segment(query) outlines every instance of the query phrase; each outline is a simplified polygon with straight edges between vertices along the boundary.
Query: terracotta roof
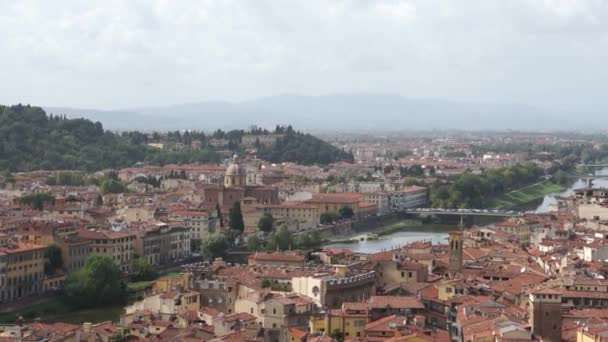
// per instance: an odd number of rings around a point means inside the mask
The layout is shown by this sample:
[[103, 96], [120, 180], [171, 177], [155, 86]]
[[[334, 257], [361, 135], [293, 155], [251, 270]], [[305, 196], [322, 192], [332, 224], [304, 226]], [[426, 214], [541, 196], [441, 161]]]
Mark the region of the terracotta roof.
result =
[[256, 317], [248, 313], [242, 312], [238, 313], [236, 313], [230, 314], [225, 316], [225, 321], [227, 322], [238, 321], [236, 320], [245, 321], [251, 321], [256, 319]]
[[[544, 294], [557, 295], [561, 295], [562, 293], [563, 292], [559, 289], [545, 288], [542, 289], [533, 291], [530, 293], [537, 294]], [[578, 291], [562, 291], [565, 292], [580, 292]]]
[[13, 247], [0, 247], [0, 252], [7, 254], [9, 254], [25, 252], [44, 249], [46, 248], [46, 246], [27, 243], [22, 241], [16, 243]]
[[358, 193], [315, 193], [311, 199], [304, 201], [311, 203], [358, 203], [365, 195]]
[[297, 328], [289, 328], [289, 334], [294, 337], [298, 339], [301, 339], [307, 336], [307, 332]]
[[135, 237], [134, 233], [117, 232], [113, 231], [93, 231], [82, 229], [78, 233], [82, 238], [89, 239], [118, 239], [122, 238]]
[[480, 259], [488, 255], [486, 252], [478, 248], [464, 248], [463, 252], [463, 256], [465, 260], [475, 260]]
[[342, 305], [342, 310], [345, 311], [366, 311], [370, 308], [369, 307], [368, 303], [364, 302], [344, 302]]
[[[372, 322], [365, 324], [365, 332], [382, 332], [394, 330], [395, 328], [404, 327], [406, 322], [407, 318], [403, 316], [393, 315], [389, 315], [391, 316], [384, 317]], [[396, 326], [392, 327], [393, 323]]]
[[415, 309], [424, 309], [424, 305], [415, 297], [409, 296], [371, 296], [368, 302], [370, 309], [383, 308], [391, 308], [402, 309], [406, 308]]
[[304, 256], [294, 252], [275, 252], [271, 253], [261, 252], [257, 252], [249, 257], [249, 259], [264, 261], [275, 261], [298, 262], [302, 262], [305, 260]]

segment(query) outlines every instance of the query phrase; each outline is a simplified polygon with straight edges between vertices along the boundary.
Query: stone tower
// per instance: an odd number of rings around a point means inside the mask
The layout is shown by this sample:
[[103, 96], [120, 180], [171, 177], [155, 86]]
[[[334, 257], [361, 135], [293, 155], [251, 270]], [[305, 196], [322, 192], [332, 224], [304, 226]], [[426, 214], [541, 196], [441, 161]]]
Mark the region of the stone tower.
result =
[[451, 276], [462, 272], [463, 264], [463, 234], [462, 229], [458, 231], [453, 231], [449, 232], [449, 267], [448, 269]]
[[545, 341], [556, 342], [561, 342], [561, 337], [562, 315], [561, 308], [562, 304], [561, 293], [555, 290], [549, 289], [544, 289], [530, 293], [529, 299], [530, 303], [529, 310], [529, 322], [531, 326], [533, 334]]
[[224, 179], [224, 186], [228, 188], [233, 187], [240, 187], [246, 185], [246, 181], [247, 173], [245, 167], [238, 163], [238, 156], [235, 155], [233, 158], [233, 162], [228, 167]]

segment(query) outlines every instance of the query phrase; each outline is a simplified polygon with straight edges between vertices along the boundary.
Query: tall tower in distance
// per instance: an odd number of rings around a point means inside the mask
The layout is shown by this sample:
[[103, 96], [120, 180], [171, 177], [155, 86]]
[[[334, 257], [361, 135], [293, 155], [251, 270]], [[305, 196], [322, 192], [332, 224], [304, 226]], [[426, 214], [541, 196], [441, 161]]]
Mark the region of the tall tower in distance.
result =
[[448, 269], [451, 277], [455, 276], [454, 275], [462, 272], [463, 264], [463, 234], [462, 230], [449, 232], [449, 265]]
[[529, 299], [530, 303], [529, 310], [529, 322], [531, 326], [533, 334], [537, 337], [541, 337], [543, 341], [557, 342], [561, 342], [562, 311], [561, 313], [562, 302], [561, 293], [558, 291], [550, 289], [544, 289], [530, 293]]

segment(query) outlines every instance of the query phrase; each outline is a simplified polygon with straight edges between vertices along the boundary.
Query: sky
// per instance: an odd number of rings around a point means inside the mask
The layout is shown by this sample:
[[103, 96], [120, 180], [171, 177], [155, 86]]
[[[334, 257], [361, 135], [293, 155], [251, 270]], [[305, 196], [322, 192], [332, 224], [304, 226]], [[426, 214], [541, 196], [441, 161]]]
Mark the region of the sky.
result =
[[608, 78], [608, 1], [602, 0], [311, 0], [156, 0], [18, 1], [0, 0], [0, 104], [27, 103], [44, 106], [65, 106], [102, 109], [113, 109], [207, 101], [239, 101], [281, 94], [317, 95], [339, 93], [378, 93], [397, 94], [411, 98], [432, 98], [461, 101], [522, 104], [559, 109], [593, 111], [608, 109], [608, 98], [605, 94]]

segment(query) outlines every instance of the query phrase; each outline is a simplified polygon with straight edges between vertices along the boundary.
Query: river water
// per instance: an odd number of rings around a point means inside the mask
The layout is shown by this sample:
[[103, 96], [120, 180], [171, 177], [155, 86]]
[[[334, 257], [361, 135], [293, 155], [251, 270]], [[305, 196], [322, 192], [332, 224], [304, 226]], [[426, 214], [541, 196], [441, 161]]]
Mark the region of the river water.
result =
[[[430, 239], [434, 244], [447, 243], [448, 232], [457, 228], [452, 225], [426, 224], [418, 227], [414, 227], [384, 236], [376, 240], [363, 241], [352, 243], [340, 243], [330, 244], [324, 247], [331, 248], [342, 248], [351, 250], [357, 253], [374, 253], [386, 250], [412, 242], [421, 240]], [[546, 195], [541, 202], [533, 203], [522, 208], [519, 210], [534, 211], [540, 213], [548, 212], [557, 201], [555, 197], [571, 195], [575, 189], [587, 186], [583, 180], [579, 179], [561, 193], [555, 193]], [[594, 187], [608, 187], [608, 179], [598, 179], [593, 181]], [[608, 168], [596, 171], [596, 175], [608, 176]]]
[[[531, 208], [538, 213], [544, 213], [550, 211], [551, 207], [557, 203], [556, 197], [564, 196], [568, 196], [573, 194], [575, 189], [586, 187], [586, 183], [583, 179], [579, 179], [564, 191], [560, 193], [549, 194], [544, 197], [542, 203], [535, 208], [537, 209]], [[593, 181], [593, 187], [608, 187], [608, 179], [597, 179]], [[608, 168], [604, 168], [595, 172], [596, 175], [604, 176], [608, 176]]]
[[[357, 253], [374, 253], [392, 249], [412, 242], [426, 240], [431, 240], [433, 244], [443, 244], [447, 243], [448, 232], [456, 228], [450, 225], [430, 224], [426, 224], [419, 227], [410, 228], [381, 237], [376, 240], [369, 240], [351, 243], [338, 243], [326, 245], [325, 248], [335, 248], [348, 249]], [[363, 234], [352, 238], [361, 237], [366, 234]]]

